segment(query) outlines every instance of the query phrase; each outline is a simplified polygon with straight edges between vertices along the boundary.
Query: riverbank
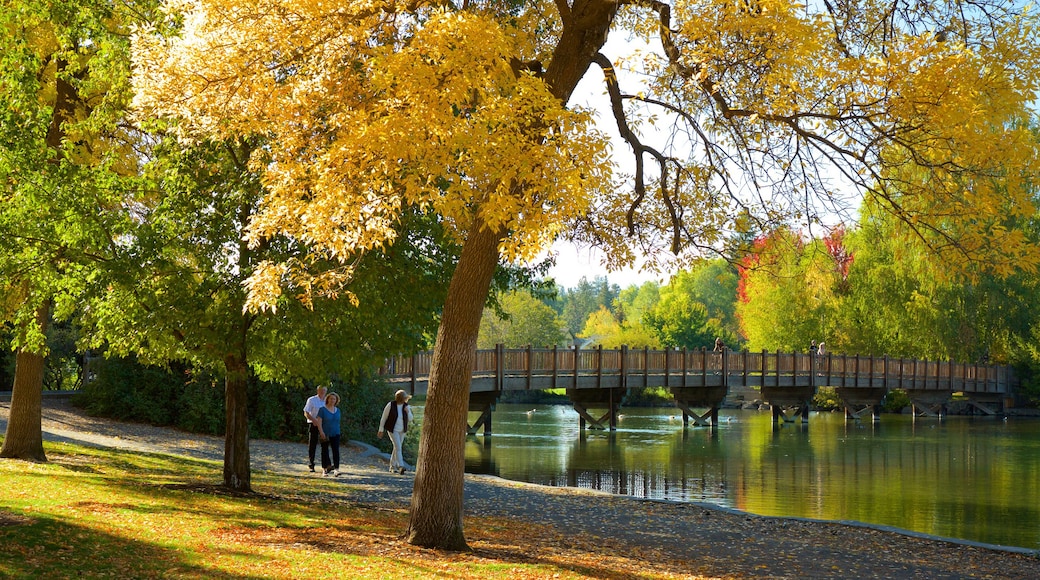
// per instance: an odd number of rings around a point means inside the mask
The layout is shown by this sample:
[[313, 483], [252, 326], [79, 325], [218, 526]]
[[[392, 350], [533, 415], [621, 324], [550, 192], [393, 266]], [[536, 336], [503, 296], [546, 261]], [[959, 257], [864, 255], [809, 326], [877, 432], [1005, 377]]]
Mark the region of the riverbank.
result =
[[[511, 482], [492, 477], [467, 475], [465, 483], [467, 532], [470, 538], [481, 538], [481, 521], [507, 521], [518, 525], [511, 532], [516, 554], [526, 554], [529, 546], [546, 551], [544, 537], [563, 539], [558, 548], [565, 561], [579, 553], [608, 560], [621, 554], [640, 563], [651, 577], [898, 578], [1040, 578], [1040, 558], [1032, 551], [1001, 548], [944, 540], [850, 523], [760, 517], [703, 505], [638, 500], [567, 488], [552, 488]], [[413, 478], [389, 474], [382, 456], [359, 446], [346, 450], [341, 467], [344, 474], [333, 482], [316, 476], [307, 470], [304, 444], [257, 440], [250, 442], [252, 465], [256, 473], [271, 472], [299, 479], [300, 488], [334, 485], [336, 502], [361, 508], [375, 517], [388, 511], [399, 513], [408, 509]], [[91, 418], [62, 401], [46, 400], [44, 414], [45, 440], [221, 462], [224, 439], [185, 433], [170, 429]], [[476, 554], [505, 564], [513, 556], [476, 545]], [[615, 576], [589, 572], [576, 565], [577, 577], [625, 577], [620, 569]], [[405, 556], [420, 550], [397, 541], [393, 548]], [[0, 427], [5, 428], [9, 403], [0, 404]], [[295, 577], [284, 571], [266, 577]], [[449, 561], [455, 557], [446, 553], [437, 556]], [[337, 545], [336, 550], [351, 550], [350, 545]]]

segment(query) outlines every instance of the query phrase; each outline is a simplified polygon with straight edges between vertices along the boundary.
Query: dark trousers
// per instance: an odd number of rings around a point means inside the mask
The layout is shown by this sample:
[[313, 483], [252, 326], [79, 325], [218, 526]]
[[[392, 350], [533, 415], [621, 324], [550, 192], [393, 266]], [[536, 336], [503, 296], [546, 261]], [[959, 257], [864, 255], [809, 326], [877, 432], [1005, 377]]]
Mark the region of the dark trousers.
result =
[[309, 424], [309, 433], [308, 448], [309, 466], [313, 469], [315, 462], [316, 450], [319, 444], [320, 436], [318, 428], [313, 424]]
[[[340, 460], [340, 443], [341, 435], [330, 436], [327, 441], [321, 441], [321, 456], [322, 466], [325, 471], [336, 470], [339, 468]], [[331, 449], [331, 462], [330, 459], [330, 447]]]

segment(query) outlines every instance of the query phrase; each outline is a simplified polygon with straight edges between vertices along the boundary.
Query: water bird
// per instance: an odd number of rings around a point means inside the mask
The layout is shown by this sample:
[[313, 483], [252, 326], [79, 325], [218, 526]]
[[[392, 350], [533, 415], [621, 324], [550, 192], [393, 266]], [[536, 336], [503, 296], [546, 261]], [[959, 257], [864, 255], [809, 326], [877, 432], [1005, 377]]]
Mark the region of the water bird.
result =
[[530, 415], [529, 416], [535, 413], [536, 411], [536, 409], [532, 409], [528, 411], [526, 411], [526, 415]]

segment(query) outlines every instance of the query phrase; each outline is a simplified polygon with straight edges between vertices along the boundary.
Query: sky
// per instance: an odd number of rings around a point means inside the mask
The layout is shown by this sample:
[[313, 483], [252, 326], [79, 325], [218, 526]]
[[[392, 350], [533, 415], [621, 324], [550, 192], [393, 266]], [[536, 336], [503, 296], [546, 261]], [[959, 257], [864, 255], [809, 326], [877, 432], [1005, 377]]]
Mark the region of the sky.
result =
[[[601, 264], [601, 253], [594, 249], [579, 247], [563, 241], [555, 243], [550, 252], [556, 255], [556, 265], [548, 274], [555, 279], [557, 284], [565, 288], [575, 288], [583, 276], [592, 281], [596, 276], [606, 276], [609, 282], [624, 288], [634, 284], [638, 285], [653, 280], [666, 283], [669, 275], [628, 269], [616, 272], [608, 272]], [[612, 138], [615, 164], [620, 172], [631, 171], [634, 164], [630, 147], [618, 134], [618, 129], [610, 111], [609, 100], [605, 93], [602, 69], [593, 65], [576, 88], [570, 104], [588, 106], [597, 110], [597, 126]], [[612, 60], [620, 54], [631, 54], [634, 50], [652, 48], [637, 41], [622, 38], [612, 34], [602, 52]], [[642, 82], [622, 70], [617, 70], [619, 78], [623, 84], [623, 92], [634, 92], [642, 89]]]
[[551, 251], [556, 257], [556, 264], [549, 272], [549, 276], [555, 279], [559, 286], [570, 289], [577, 286], [582, 277], [586, 277], [590, 281], [599, 276], [606, 276], [610, 283], [625, 288], [631, 285], [640, 285], [648, 281], [655, 280], [662, 284], [667, 283], [668, 275], [650, 272], [640, 272], [635, 269], [628, 269], [616, 272], [609, 272], [601, 265], [600, 254], [596, 249], [580, 248], [567, 242], [559, 242], [553, 246]]

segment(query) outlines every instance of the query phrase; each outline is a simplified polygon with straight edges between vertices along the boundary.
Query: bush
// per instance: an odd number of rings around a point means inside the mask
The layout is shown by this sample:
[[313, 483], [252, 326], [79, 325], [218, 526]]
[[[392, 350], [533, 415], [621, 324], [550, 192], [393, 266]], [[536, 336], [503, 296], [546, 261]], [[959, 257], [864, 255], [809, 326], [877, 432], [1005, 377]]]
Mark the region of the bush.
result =
[[624, 405], [630, 407], [650, 407], [673, 406], [675, 400], [667, 388], [663, 387], [647, 387], [643, 388], [630, 388], [624, 399]]
[[834, 411], [844, 409], [844, 404], [839, 397], [836, 389], [832, 387], [819, 387], [816, 394], [813, 398], [812, 403], [813, 407], [818, 411]]
[[912, 404], [909, 397], [904, 391], [897, 389], [888, 392], [882, 402], [884, 412], [893, 413], [901, 413], [904, 408]]
[[[220, 435], [225, 432], [225, 399], [223, 379], [207, 373], [195, 372], [181, 365], [171, 365], [169, 369], [143, 365], [130, 357], [123, 359], [105, 359], [92, 362], [94, 379], [85, 384], [75, 403], [92, 415], [176, 427], [190, 432]], [[308, 431], [302, 410], [307, 398], [314, 393], [313, 385], [290, 386], [251, 378], [248, 387], [250, 436], [254, 438], [307, 441]], [[392, 396], [392, 388], [368, 377], [332, 381], [331, 390], [341, 395], [340, 407], [343, 411], [343, 438], [374, 442], [377, 425], [383, 406]]]

